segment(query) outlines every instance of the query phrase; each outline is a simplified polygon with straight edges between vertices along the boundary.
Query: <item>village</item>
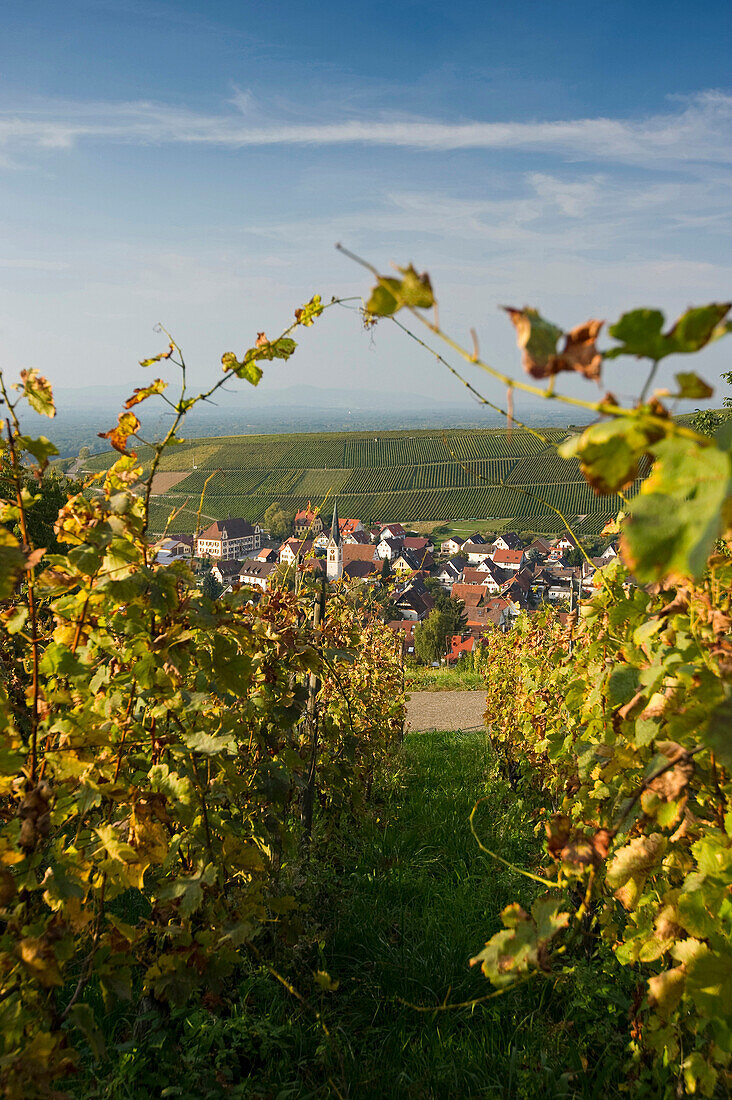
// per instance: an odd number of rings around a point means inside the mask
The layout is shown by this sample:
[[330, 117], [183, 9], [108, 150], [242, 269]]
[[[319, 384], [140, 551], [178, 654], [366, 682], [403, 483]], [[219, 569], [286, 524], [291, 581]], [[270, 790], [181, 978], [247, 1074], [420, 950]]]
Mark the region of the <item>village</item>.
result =
[[216, 520], [195, 535], [178, 535], [160, 538], [154, 545], [158, 565], [185, 559], [204, 580], [204, 588], [213, 597], [242, 588], [252, 589], [253, 597], [306, 573], [324, 576], [330, 584], [350, 583], [374, 587], [383, 594], [389, 628], [401, 637], [404, 658], [417, 659], [415, 632], [436, 611], [450, 605], [457, 631], [448, 634], [433, 656], [449, 665], [461, 661], [493, 630], [507, 631], [522, 611], [533, 615], [548, 604], [556, 610], [562, 621], [593, 588], [593, 574], [618, 556], [613, 540], [605, 539], [600, 553], [598, 545], [582, 547], [568, 530], [557, 537], [527, 537], [527, 533], [474, 531], [467, 537], [452, 536], [437, 544], [433, 536], [417, 534], [400, 523], [379, 523], [368, 526], [356, 517], [340, 517], [336, 500], [330, 524], [324, 523], [319, 509], [309, 505], [294, 515], [291, 534], [278, 543], [262, 525], [238, 518]]

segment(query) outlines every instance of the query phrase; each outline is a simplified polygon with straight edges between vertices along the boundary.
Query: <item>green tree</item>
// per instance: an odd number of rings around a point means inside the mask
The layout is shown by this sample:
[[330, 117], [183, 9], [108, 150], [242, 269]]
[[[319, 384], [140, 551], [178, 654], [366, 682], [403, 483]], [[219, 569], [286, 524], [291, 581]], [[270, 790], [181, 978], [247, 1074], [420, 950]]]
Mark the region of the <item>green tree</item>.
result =
[[436, 607], [430, 613], [425, 621], [416, 628], [414, 634], [416, 654], [423, 663], [428, 664], [442, 659], [446, 653], [448, 640], [453, 634], [452, 621], [448, 613]]
[[464, 630], [466, 624], [465, 607], [464, 603], [448, 594], [440, 584], [434, 578], [430, 578], [424, 583], [434, 600], [435, 609], [443, 613], [450, 628], [449, 635], [460, 633]]
[[[709, 409], [704, 410], [696, 409], [695, 414], [692, 418], [691, 423], [695, 430], [705, 435], [713, 436], [716, 430], [724, 421], [725, 417], [716, 411]], [[726, 397], [725, 401], [731, 400]]]
[[204, 574], [202, 580], [202, 589], [203, 595], [212, 600], [217, 599], [223, 591], [224, 587], [216, 578], [213, 574], [210, 568]]
[[294, 514], [290, 511], [283, 509], [279, 502], [273, 502], [264, 513], [263, 524], [265, 528], [273, 539], [283, 539], [288, 537], [292, 532], [294, 518]]

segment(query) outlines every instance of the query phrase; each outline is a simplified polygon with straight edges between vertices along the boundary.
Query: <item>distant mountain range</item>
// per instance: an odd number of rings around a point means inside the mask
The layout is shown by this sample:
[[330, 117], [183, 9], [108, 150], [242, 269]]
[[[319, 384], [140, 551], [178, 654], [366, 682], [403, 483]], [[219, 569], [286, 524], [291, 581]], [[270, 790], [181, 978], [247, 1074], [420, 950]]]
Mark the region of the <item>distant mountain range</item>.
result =
[[[476, 408], [475, 403], [463, 401], [448, 402], [426, 393], [372, 390], [340, 387], [320, 387], [303, 383], [277, 388], [265, 386], [255, 389], [238, 387], [216, 395], [217, 406], [210, 405], [198, 411], [202, 412], [224, 405], [229, 409], [233, 404], [242, 409], [256, 411], [299, 408], [336, 409], [353, 411], [387, 411], [421, 409], [472, 410]], [[131, 394], [137, 382], [133, 381], [125, 385], [76, 387], [72, 388], [56, 387], [54, 391], [59, 411], [119, 407]]]
[[[447, 402], [430, 394], [297, 384], [278, 388], [264, 385], [260, 388], [232, 386], [230, 390], [216, 394], [216, 403], [204, 403], [189, 413], [183, 434], [187, 437], [224, 435], [381, 430], [492, 427], [502, 426], [505, 420], [496, 412], [470, 400]], [[97, 434], [115, 425], [123, 404], [136, 387], [151, 381], [144, 377], [118, 386], [54, 387], [58, 414], [52, 421], [29, 414], [27, 425], [28, 432], [46, 435], [56, 444], [62, 457], [74, 456], [84, 445], [96, 453], [109, 447]], [[565, 407], [521, 398], [520, 418], [533, 426], [567, 426], [572, 413]], [[162, 438], [171, 422], [172, 410], [158, 399], [141, 405], [135, 410], [142, 422], [142, 435], [149, 440]]]

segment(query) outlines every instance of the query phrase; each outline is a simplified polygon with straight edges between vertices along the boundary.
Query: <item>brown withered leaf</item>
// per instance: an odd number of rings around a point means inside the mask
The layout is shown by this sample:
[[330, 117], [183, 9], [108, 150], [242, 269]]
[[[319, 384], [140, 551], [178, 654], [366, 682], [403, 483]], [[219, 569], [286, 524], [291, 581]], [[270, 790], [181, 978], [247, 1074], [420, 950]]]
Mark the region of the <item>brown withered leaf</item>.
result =
[[527, 306], [522, 310], [511, 307], [504, 307], [516, 329], [517, 343], [523, 353], [522, 362], [525, 370], [534, 378], [541, 379], [556, 373], [552, 368], [552, 362], [556, 357], [556, 342], [562, 334], [562, 330], [541, 316], [537, 310]]
[[522, 362], [525, 370], [534, 378], [541, 379], [563, 372], [579, 373], [588, 379], [599, 381], [602, 364], [602, 356], [595, 343], [604, 322], [592, 319], [578, 326], [564, 334], [564, 347], [557, 353], [557, 341], [563, 334], [561, 329], [541, 316], [538, 311], [529, 307], [519, 310], [512, 307], [504, 307], [516, 329], [517, 342], [523, 353]]
[[255, 346], [260, 347], [265, 345], [269, 343], [269, 340], [264, 332], [259, 332], [256, 339]]
[[46, 548], [36, 548], [27, 556], [25, 564], [25, 570], [29, 571], [37, 566], [46, 551]]
[[597, 859], [593, 844], [584, 836], [578, 835], [567, 844], [561, 851], [561, 860], [564, 870], [581, 872], [595, 864]]
[[588, 380], [599, 381], [602, 367], [602, 355], [598, 350], [595, 342], [605, 321], [592, 319], [569, 331], [565, 337], [565, 344], [561, 353], [555, 357], [553, 373], [564, 371], [572, 371], [583, 374]]
[[644, 690], [639, 690], [631, 699], [631, 700], [620, 708], [617, 713], [620, 719], [625, 720], [639, 703], [643, 701], [645, 694]]
[[711, 623], [712, 629], [716, 637], [728, 634], [732, 629], [732, 618], [717, 608], [712, 614]]
[[563, 814], [556, 814], [545, 825], [547, 850], [552, 857], [557, 858], [566, 844], [570, 834], [571, 822], [568, 816]]
[[601, 827], [594, 835], [591, 839], [592, 846], [595, 852], [596, 857], [599, 862], [606, 859], [613, 838], [609, 830]]
[[675, 765], [648, 784], [648, 788], [656, 793], [666, 802], [674, 801], [680, 797], [694, 774], [694, 761], [679, 743], [671, 741], [657, 741], [656, 749]]
[[673, 599], [658, 612], [659, 617], [666, 617], [673, 614], [683, 614], [688, 610], [690, 590], [687, 586], [679, 586]]

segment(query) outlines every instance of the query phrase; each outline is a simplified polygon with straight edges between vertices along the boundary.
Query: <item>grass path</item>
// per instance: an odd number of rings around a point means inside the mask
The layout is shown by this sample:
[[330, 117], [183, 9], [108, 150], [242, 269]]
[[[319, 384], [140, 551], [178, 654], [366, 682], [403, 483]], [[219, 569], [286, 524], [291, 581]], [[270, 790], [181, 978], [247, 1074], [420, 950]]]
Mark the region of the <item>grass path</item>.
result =
[[[279, 945], [273, 962], [291, 988], [289, 993], [264, 967], [254, 971], [223, 1010], [185, 1009], [174, 1025], [129, 1047], [114, 1076], [82, 1094], [112, 1100], [135, 1100], [139, 1096], [245, 1098], [249, 1100], [443, 1100], [483, 1097], [522, 1100], [614, 1096], [622, 1079], [628, 996], [594, 961], [575, 959], [575, 974], [561, 983], [540, 979], [472, 1010], [420, 1013], [403, 1002], [429, 1006], [478, 998], [491, 991], [488, 983], [467, 961], [500, 926], [500, 910], [515, 899], [529, 906], [536, 886], [481, 854], [469, 831], [468, 818], [477, 798], [488, 795], [477, 825], [486, 843], [520, 866], [533, 867], [541, 855], [533, 834], [532, 803], [510, 790], [498, 774], [482, 731], [408, 735], [393, 776], [378, 791], [375, 810], [319, 863], [316, 856], [299, 900], [307, 904], [304, 927], [293, 932], [294, 947]], [[338, 986], [334, 992], [323, 991], [314, 976], [325, 971]]]
[[500, 909], [515, 899], [530, 903], [533, 884], [483, 857], [469, 832], [468, 817], [477, 798], [486, 793], [487, 778], [494, 797], [482, 816], [480, 829], [505, 856], [520, 865], [531, 866], [541, 851], [533, 836], [530, 809], [497, 778], [483, 732], [411, 734], [404, 747], [405, 774], [385, 798], [381, 823], [364, 829], [344, 856], [342, 874], [324, 885], [320, 903], [333, 906], [325, 920], [325, 942], [320, 944], [320, 967], [340, 982], [337, 992], [321, 997], [323, 1018], [332, 1038], [320, 1049], [329, 1081], [322, 1082], [323, 1069], [303, 1065], [297, 1096], [391, 1098], [596, 1096], [607, 1080], [618, 1079], [618, 1049], [608, 1017], [619, 1008], [596, 998], [598, 983], [590, 974], [560, 991], [543, 980], [475, 1009], [436, 1013], [417, 1013], [402, 1001], [428, 1006], [471, 999], [490, 992], [489, 984], [467, 961], [500, 926]]

